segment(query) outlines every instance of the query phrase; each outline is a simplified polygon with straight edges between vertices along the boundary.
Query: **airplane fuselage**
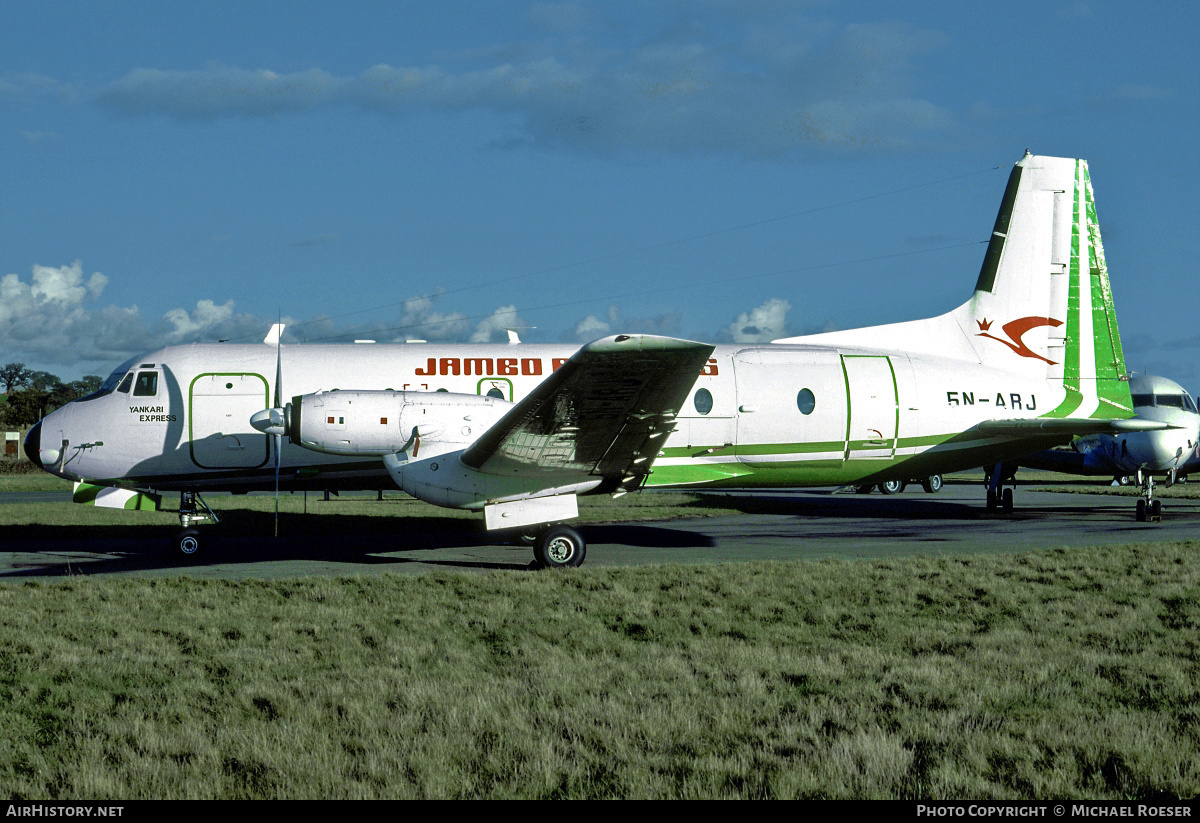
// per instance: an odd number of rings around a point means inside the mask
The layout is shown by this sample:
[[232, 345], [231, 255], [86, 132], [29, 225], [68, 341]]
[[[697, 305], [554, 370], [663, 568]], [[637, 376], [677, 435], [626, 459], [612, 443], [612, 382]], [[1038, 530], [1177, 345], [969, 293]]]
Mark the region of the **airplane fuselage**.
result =
[[[688, 485], [733, 487], [839, 485], [973, 468], [1013, 453], [1014, 441], [970, 433], [971, 426], [988, 419], [1041, 417], [1063, 402], [1064, 391], [1038, 379], [949, 358], [846, 347], [769, 344], [718, 346], [698, 376], [646, 483], [648, 487]], [[498, 408], [520, 400], [577, 351], [575, 346], [534, 345], [413, 344], [335, 345], [265, 345], [198, 344], [165, 348], [128, 362], [110, 376], [101, 392], [55, 411], [40, 422], [33, 456], [49, 471], [70, 479], [156, 490], [241, 491], [274, 488], [276, 439], [249, 426], [250, 416], [273, 405], [278, 355], [284, 397], [339, 390], [391, 390], [433, 399], [431, 392], [495, 397]], [[282, 439], [279, 480], [283, 490], [385, 488], [392, 484], [379, 458], [320, 454]], [[1066, 440], [1062, 435], [1030, 434], [1027, 449], [1032, 452]]]

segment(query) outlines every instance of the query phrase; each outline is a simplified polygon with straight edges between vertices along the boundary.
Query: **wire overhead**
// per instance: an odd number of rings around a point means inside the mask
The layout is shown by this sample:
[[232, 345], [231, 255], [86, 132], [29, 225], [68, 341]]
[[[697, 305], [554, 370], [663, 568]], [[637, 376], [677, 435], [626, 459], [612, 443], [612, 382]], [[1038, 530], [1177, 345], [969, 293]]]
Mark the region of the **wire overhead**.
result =
[[[390, 303], [293, 324], [286, 329], [290, 334], [312, 325], [445, 297], [477, 289], [506, 284], [529, 278], [586, 266], [802, 217], [957, 181], [1008, 167], [994, 166], [988, 168], [937, 179], [799, 211], [641, 246], [587, 259], [544, 268], [451, 289], [444, 289]], [[543, 305], [517, 308], [518, 312], [528, 312], [604, 302], [616, 299], [666, 292], [703, 285], [714, 285], [802, 272], [961, 248], [988, 242], [984, 240], [897, 253], [747, 275], [738, 275], [684, 285], [679, 285]], [[369, 333], [388, 333], [427, 328], [447, 323], [484, 319], [491, 314], [455, 317], [395, 327], [369, 329]], [[360, 329], [312, 339], [305, 342], [324, 342], [365, 333]]]

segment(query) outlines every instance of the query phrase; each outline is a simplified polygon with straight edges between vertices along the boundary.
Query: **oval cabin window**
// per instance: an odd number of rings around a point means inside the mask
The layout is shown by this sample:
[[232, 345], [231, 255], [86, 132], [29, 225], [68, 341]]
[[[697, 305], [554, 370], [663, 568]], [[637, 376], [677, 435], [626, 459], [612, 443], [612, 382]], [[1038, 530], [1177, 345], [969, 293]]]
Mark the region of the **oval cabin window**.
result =
[[694, 400], [694, 405], [697, 412], [702, 415], [706, 415], [710, 413], [713, 407], [713, 398], [711, 394], [707, 389], [701, 388], [695, 393]]

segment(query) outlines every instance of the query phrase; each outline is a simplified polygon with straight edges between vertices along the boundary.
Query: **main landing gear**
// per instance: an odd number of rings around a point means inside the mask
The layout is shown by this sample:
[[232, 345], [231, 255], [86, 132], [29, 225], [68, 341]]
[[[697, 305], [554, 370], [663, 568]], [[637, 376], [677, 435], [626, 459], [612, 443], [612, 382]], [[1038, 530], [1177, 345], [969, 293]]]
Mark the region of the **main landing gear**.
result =
[[200, 533], [193, 525], [205, 522], [210, 520], [214, 523], [220, 523], [219, 518], [213, 510], [205, 503], [197, 492], [189, 491], [181, 491], [179, 517], [182, 529], [175, 539], [175, 546], [185, 557], [192, 558], [198, 554], [203, 544]]
[[1014, 464], [993, 464], [985, 468], [985, 481], [988, 487], [987, 492], [987, 511], [994, 511], [999, 509], [1006, 513], [1012, 513], [1014, 509], [1015, 474], [1018, 467]]
[[[1162, 512], [1161, 499], [1153, 499], [1154, 485], [1154, 479], [1152, 475], [1139, 469], [1136, 476], [1137, 481], [1142, 487], [1143, 497], [1139, 498], [1136, 505], [1136, 520], [1140, 522], [1150, 521], [1155, 522], [1161, 521]], [[1176, 479], [1175, 473], [1172, 469], [1167, 475], [1167, 486], [1173, 485]]]
[[586, 543], [580, 534], [572, 527], [562, 524], [553, 524], [523, 533], [521, 541], [533, 546], [535, 565], [540, 568], [571, 568], [581, 566], [586, 556]]

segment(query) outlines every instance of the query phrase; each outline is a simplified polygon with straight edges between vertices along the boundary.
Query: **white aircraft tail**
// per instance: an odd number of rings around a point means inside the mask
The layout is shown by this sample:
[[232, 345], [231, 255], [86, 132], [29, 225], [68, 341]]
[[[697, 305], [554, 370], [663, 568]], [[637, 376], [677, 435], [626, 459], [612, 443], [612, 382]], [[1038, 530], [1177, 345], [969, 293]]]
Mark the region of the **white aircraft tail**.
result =
[[1013, 167], [972, 297], [954, 311], [931, 319], [775, 341], [781, 343], [799, 342], [898, 350], [969, 360], [985, 366], [1050, 381], [1065, 388], [1065, 400], [1044, 417], [1126, 417], [1131, 413], [1124, 360], [1086, 160], [1027, 155]]

